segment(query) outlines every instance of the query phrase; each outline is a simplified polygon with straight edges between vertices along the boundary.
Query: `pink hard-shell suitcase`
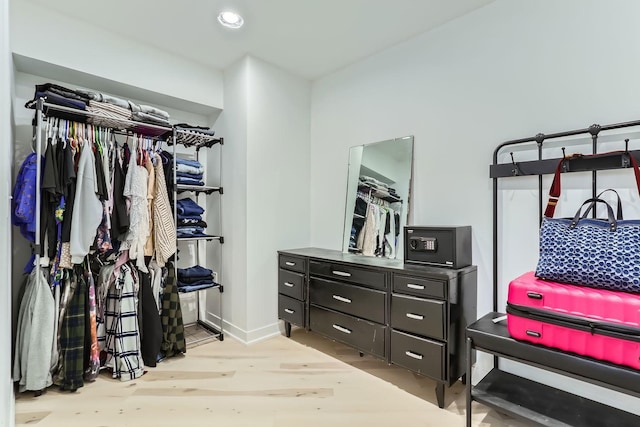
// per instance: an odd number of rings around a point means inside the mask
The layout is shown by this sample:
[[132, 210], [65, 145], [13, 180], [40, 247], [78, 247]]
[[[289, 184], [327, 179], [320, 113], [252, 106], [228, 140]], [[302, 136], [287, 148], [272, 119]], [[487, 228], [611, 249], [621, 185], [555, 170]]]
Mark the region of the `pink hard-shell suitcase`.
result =
[[614, 363], [631, 367], [640, 370], [640, 295], [557, 283], [539, 279], [534, 276], [534, 272], [529, 272], [513, 280], [509, 285], [507, 312], [509, 333], [513, 338]]

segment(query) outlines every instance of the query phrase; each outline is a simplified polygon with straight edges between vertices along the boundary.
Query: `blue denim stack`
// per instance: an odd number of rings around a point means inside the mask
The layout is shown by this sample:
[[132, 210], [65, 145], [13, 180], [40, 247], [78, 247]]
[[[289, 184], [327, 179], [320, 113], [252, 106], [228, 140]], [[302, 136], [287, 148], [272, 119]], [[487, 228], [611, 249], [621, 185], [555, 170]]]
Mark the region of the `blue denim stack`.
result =
[[205, 225], [207, 224], [202, 221], [202, 214], [204, 213], [204, 209], [191, 199], [185, 198], [177, 201], [177, 207], [176, 205], [178, 222], [177, 229], [177, 238], [210, 237], [204, 231], [203, 223]]
[[187, 185], [204, 186], [203, 177], [204, 169], [200, 162], [193, 160], [191, 160], [176, 158], [176, 180], [177, 184]]
[[178, 268], [177, 272], [178, 284], [178, 288], [180, 292], [191, 292], [208, 288], [219, 285], [213, 280], [213, 271], [204, 267], [197, 265], [183, 269]]

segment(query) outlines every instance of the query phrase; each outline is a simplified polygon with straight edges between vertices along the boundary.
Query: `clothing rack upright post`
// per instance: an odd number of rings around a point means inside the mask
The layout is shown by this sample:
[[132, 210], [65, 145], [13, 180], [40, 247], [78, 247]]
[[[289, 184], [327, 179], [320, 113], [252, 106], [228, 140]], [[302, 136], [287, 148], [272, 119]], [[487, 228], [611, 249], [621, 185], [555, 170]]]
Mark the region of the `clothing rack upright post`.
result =
[[36, 117], [36, 133], [35, 137], [36, 141], [36, 205], [36, 230], [34, 240], [34, 242], [36, 277], [39, 279], [41, 272], [40, 260], [41, 246], [42, 242], [40, 237], [41, 219], [40, 213], [41, 207], [41, 192], [42, 162], [41, 158], [42, 154], [42, 129], [43, 113], [44, 99], [40, 98], [37, 100]]
[[[177, 211], [177, 197], [179, 192], [184, 191], [193, 191], [197, 195], [201, 193], [210, 194], [217, 191], [221, 196], [223, 193], [223, 186], [213, 187], [204, 186], [200, 188], [189, 186], [180, 186], [177, 181], [177, 157], [176, 148], [178, 144], [178, 134], [183, 133], [187, 134], [192, 132], [184, 131], [174, 126], [172, 130], [172, 134], [171, 138], [173, 149], [173, 190], [174, 220], [176, 228], [178, 224]], [[224, 291], [224, 287], [221, 282], [222, 256], [223, 251], [220, 249], [220, 264], [217, 268], [215, 280], [219, 284], [215, 287], [219, 290], [218, 309], [220, 321], [220, 331], [201, 318], [201, 309], [200, 298], [202, 292], [206, 292], [209, 288], [196, 291], [196, 311], [197, 313], [196, 324], [202, 327], [213, 334], [220, 341], [224, 341], [223, 324], [222, 294]], [[199, 244], [201, 241], [218, 240], [220, 244], [224, 244], [224, 237], [220, 235], [209, 238], [198, 238], [194, 239], [196, 246], [196, 257], [199, 265], [200, 253], [200, 249]], [[218, 143], [221, 145], [225, 142], [223, 138], [214, 139], [213, 137], [209, 143], [201, 145], [195, 144], [196, 156], [196, 160], [199, 160], [199, 150], [203, 147], [209, 147]], [[174, 262], [174, 268], [176, 281], [178, 277], [178, 262], [177, 245], [180, 241], [180, 238], [176, 237], [176, 252]], [[222, 227], [222, 209], [220, 200], [218, 216], [219, 231], [221, 231]], [[222, 173], [221, 169], [222, 161], [220, 161], [220, 178], [222, 177]], [[192, 343], [198, 343], [201, 340], [197, 340]]]

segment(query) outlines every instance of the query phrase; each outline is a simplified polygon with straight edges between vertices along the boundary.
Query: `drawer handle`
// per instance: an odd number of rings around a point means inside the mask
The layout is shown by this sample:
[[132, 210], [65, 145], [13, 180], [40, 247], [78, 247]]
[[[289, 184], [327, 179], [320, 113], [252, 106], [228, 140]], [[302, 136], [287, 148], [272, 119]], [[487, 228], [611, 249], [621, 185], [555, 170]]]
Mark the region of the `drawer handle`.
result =
[[333, 274], [338, 276], [347, 277], [351, 277], [351, 273], [335, 270], [333, 270], [332, 273]]
[[291, 288], [295, 286], [295, 284], [288, 282], [284, 282], [284, 285], [288, 287], [292, 287]]
[[423, 355], [415, 353], [410, 351], [406, 351], [405, 354], [408, 356], [418, 360], [422, 360], [423, 359]]
[[533, 299], [541, 300], [543, 299], [543, 295], [539, 293], [533, 292], [527, 292], [527, 297]]
[[423, 315], [419, 315], [411, 313], [406, 313], [406, 317], [411, 319], [418, 320], [424, 320], [424, 316]]
[[296, 264], [297, 263], [293, 262], [288, 261], [284, 263], [288, 266], [295, 266]]
[[534, 337], [539, 338], [541, 337], [541, 333], [535, 331], [527, 330], [526, 333], [526, 335]]
[[419, 285], [410, 283], [406, 285], [408, 286], [407, 287], [412, 289], [423, 290], [425, 289], [425, 286], [423, 285]]
[[337, 295], [333, 295], [333, 299], [335, 299], [339, 301], [347, 303], [351, 303], [352, 301], [353, 300]]
[[295, 313], [295, 311], [287, 308], [285, 308], [284, 311], [289, 314], [291, 314]]
[[347, 334], [351, 334], [352, 331], [344, 327], [340, 326], [336, 324], [332, 324], [333, 328], [337, 330]]

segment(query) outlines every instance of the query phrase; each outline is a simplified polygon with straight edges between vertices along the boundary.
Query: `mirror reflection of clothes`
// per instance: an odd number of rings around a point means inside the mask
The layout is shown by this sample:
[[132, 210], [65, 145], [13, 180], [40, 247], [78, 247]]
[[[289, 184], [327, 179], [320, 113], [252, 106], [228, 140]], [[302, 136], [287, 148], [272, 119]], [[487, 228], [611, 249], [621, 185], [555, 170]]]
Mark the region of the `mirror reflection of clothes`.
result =
[[358, 234], [356, 244], [356, 248], [361, 250], [363, 255], [368, 256], [377, 256], [382, 257], [395, 258], [396, 254], [396, 246], [399, 229], [398, 225], [399, 217], [399, 213], [387, 206], [381, 206], [374, 203], [370, 203], [362, 228]]

